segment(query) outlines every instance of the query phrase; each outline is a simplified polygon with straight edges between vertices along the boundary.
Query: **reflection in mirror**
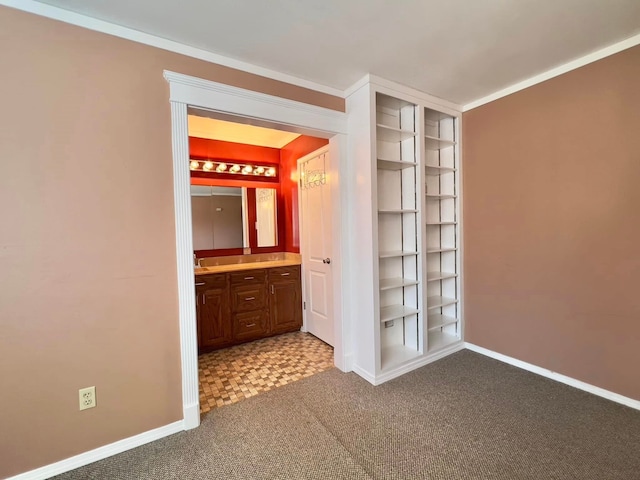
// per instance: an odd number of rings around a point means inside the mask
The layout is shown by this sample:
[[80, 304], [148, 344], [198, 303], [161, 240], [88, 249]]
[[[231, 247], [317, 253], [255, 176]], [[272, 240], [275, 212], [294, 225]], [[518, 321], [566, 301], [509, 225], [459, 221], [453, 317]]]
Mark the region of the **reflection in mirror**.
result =
[[192, 223], [194, 251], [208, 250], [235, 249], [262, 247], [274, 247], [278, 245], [277, 230], [277, 199], [276, 188], [253, 188], [191, 185]]
[[191, 185], [192, 226], [194, 250], [205, 250], [239, 248], [244, 248], [245, 242], [243, 232], [244, 228], [243, 213], [243, 193], [241, 187], [224, 187]]
[[256, 188], [256, 215], [257, 247], [269, 247], [277, 245], [277, 222], [276, 199], [275, 189], [269, 188]]

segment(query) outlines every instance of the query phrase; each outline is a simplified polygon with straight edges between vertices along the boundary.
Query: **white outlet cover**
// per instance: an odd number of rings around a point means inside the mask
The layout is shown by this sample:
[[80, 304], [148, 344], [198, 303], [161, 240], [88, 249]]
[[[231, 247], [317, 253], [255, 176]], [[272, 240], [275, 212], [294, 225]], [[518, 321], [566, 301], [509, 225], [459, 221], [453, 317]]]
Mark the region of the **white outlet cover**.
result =
[[96, 407], [96, 393], [95, 386], [90, 386], [92, 387], [87, 387], [79, 390], [79, 409], [83, 410]]

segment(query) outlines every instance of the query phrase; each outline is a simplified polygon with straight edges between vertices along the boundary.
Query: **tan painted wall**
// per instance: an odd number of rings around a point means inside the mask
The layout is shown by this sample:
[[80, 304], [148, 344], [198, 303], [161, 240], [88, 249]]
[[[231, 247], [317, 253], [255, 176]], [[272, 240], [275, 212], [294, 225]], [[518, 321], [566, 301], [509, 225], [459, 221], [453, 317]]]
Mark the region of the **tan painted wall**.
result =
[[[181, 382], [175, 253], [169, 91], [161, 71], [167, 69], [343, 111], [344, 100], [17, 11], [0, 6], [0, 81], [2, 96], [0, 104], [0, 417], [0, 478], [24, 472], [181, 419]], [[96, 385], [98, 408], [78, 412], [78, 388]]]
[[463, 114], [463, 138], [464, 148], [465, 296], [466, 340], [484, 347], [618, 393], [640, 401], [640, 253], [640, 47], [636, 47]]

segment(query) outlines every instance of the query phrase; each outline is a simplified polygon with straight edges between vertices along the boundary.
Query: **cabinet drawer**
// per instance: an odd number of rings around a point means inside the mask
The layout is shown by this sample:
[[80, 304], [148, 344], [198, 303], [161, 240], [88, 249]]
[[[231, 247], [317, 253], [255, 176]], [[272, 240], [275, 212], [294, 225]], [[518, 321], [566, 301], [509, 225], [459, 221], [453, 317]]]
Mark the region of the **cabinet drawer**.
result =
[[266, 277], [266, 270], [262, 269], [258, 270], [249, 270], [242, 272], [230, 273], [230, 281], [231, 285], [252, 284], [258, 284], [256, 283], [264, 284]]
[[267, 313], [263, 310], [258, 310], [260, 311], [239, 313], [233, 314], [233, 324], [234, 340], [244, 340], [261, 337], [268, 333]]
[[195, 284], [196, 288], [212, 287], [215, 288], [225, 288], [227, 283], [226, 280], [226, 276], [223, 272], [222, 274], [213, 274], [199, 275], [195, 276]]
[[295, 279], [300, 279], [300, 266], [296, 265], [292, 265], [294, 266], [277, 267], [269, 269], [269, 281], [276, 281], [280, 279], [288, 279], [286, 278]]
[[251, 284], [247, 285], [234, 285], [231, 289], [231, 307], [233, 312], [245, 312], [262, 309], [265, 309], [267, 300], [266, 293], [266, 286], [263, 284]]

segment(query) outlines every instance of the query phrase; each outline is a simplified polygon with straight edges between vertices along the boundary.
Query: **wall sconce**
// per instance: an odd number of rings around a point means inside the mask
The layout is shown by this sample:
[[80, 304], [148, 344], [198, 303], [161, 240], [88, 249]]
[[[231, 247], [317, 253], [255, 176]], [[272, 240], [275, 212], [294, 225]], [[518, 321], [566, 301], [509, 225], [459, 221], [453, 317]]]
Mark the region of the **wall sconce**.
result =
[[276, 167], [271, 165], [261, 165], [237, 163], [232, 163], [228, 164], [222, 161], [204, 160], [192, 160], [190, 162], [190, 170], [231, 175], [239, 175], [257, 177], [276, 177], [277, 173]]

